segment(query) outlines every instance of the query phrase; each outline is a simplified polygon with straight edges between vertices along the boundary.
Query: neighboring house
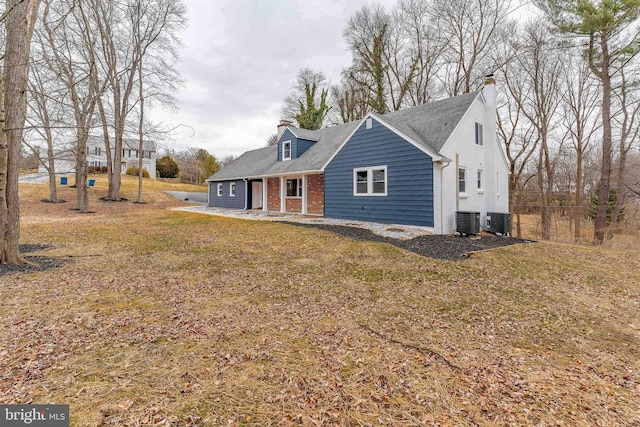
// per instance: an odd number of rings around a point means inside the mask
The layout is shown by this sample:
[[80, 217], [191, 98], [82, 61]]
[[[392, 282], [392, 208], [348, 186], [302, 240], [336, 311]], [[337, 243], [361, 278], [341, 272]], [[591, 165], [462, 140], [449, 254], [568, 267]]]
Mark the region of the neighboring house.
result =
[[[87, 166], [90, 168], [99, 168], [107, 166], [107, 159], [105, 145], [103, 137], [93, 136], [89, 136], [87, 143]], [[121, 173], [125, 173], [129, 167], [138, 167], [138, 157], [139, 141], [133, 140], [124, 140], [123, 145], [120, 169]], [[75, 173], [75, 153], [73, 149], [66, 149], [55, 153], [54, 161], [56, 173], [63, 174]], [[143, 158], [143, 169], [147, 170], [152, 178], [156, 178], [156, 161], [157, 155], [155, 143], [150, 141], [144, 141], [142, 154]], [[42, 163], [39, 168], [39, 172], [46, 172]], [[46, 158], [41, 159], [46, 162]]]
[[492, 75], [488, 76], [485, 87], [479, 91], [383, 115], [369, 113], [362, 120], [313, 131], [279, 125], [277, 145], [247, 152], [208, 179], [209, 187], [209, 206], [322, 215], [326, 217], [397, 224], [417, 225], [430, 228], [433, 233], [448, 234], [455, 232], [456, 211], [476, 211], [481, 213], [481, 224], [485, 224], [486, 212], [508, 212], [508, 164], [496, 136], [496, 90]]

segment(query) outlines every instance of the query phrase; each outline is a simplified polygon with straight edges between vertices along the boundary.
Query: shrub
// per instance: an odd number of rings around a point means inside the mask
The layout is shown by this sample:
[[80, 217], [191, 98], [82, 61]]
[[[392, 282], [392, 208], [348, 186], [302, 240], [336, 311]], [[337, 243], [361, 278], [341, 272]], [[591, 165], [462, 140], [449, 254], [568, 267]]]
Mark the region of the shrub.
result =
[[[131, 167], [126, 170], [126, 174], [128, 175], [135, 176], [139, 176], [138, 170], [139, 169], [135, 167]], [[143, 178], [148, 178], [150, 177], [149, 173], [145, 168], [144, 170], [143, 168], [142, 173]]]
[[179, 169], [178, 165], [170, 156], [165, 156], [157, 160], [156, 165], [157, 175], [161, 178], [174, 178], [178, 175]]

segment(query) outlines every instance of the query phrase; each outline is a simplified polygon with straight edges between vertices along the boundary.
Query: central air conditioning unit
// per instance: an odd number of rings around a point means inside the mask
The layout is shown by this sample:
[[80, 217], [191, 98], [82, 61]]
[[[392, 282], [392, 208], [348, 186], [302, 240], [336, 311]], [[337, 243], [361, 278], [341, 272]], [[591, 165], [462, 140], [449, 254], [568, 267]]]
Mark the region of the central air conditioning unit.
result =
[[487, 229], [490, 233], [495, 234], [499, 234], [505, 236], [510, 235], [511, 231], [511, 213], [487, 212]]
[[469, 235], [477, 235], [480, 231], [480, 212], [458, 211], [456, 213], [456, 232], [462, 235], [468, 236]]

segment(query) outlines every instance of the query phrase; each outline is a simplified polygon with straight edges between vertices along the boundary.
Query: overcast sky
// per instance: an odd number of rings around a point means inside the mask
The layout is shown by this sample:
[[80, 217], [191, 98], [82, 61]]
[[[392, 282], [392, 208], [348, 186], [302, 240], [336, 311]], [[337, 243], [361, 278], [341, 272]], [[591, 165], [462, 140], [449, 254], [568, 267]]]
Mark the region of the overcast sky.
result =
[[[346, 48], [342, 35], [347, 19], [365, 4], [375, 3], [368, 0], [185, 0], [188, 10], [188, 27], [182, 35], [183, 47], [179, 69], [185, 82], [178, 95], [181, 104], [178, 112], [153, 111], [152, 116], [155, 121], [162, 121], [169, 127], [181, 125], [175, 132], [175, 150], [190, 147], [204, 148], [219, 159], [230, 154], [239, 155], [246, 151], [265, 146], [267, 138], [276, 132], [282, 101], [289, 92], [298, 70], [305, 66], [325, 73], [332, 83], [339, 82], [341, 69], [351, 63], [351, 57]], [[379, 0], [389, 10], [396, 0]]]

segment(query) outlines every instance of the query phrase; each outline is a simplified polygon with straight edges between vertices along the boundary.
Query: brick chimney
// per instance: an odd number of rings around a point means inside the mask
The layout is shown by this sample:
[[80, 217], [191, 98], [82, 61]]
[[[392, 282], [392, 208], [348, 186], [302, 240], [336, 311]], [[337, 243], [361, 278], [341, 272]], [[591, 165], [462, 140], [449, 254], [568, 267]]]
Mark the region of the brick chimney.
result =
[[294, 123], [290, 121], [285, 119], [281, 119], [280, 123], [277, 126], [277, 137], [280, 138], [286, 129], [286, 128], [290, 126]]
[[496, 93], [496, 84], [495, 79], [493, 73], [490, 73], [485, 76], [485, 81], [483, 90], [483, 94], [487, 103], [487, 104], [491, 105], [495, 107], [497, 94]]

